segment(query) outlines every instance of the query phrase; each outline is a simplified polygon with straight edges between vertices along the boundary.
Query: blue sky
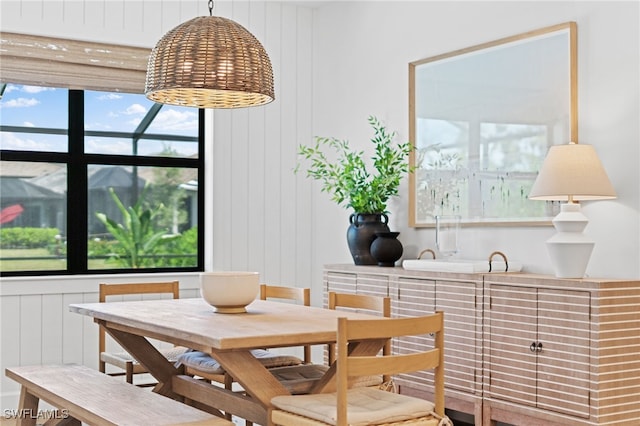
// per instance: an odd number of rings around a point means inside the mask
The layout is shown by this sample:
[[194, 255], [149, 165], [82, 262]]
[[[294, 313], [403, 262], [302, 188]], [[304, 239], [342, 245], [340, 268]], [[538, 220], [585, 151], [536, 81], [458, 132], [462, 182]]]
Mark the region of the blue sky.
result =
[[[53, 128], [62, 129], [67, 128], [68, 116], [68, 90], [8, 84], [0, 103], [0, 122], [4, 125]], [[85, 130], [133, 132], [153, 104], [144, 95], [109, 92], [99, 92], [85, 91]], [[146, 133], [197, 136], [198, 126], [198, 110], [193, 108], [164, 105], [148, 129]], [[2, 136], [2, 149], [36, 150], [62, 152], [66, 151], [66, 136], [4, 132]], [[131, 154], [131, 141], [127, 139], [88, 137], [85, 142], [87, 152], [111, 154]], [[151, 154], [161, 151], [163, 147], [162, 141], [140, 141], [139, 154]], [[184, 156], [197, 154], [197, 144], [173, 142], [170, 146]]]

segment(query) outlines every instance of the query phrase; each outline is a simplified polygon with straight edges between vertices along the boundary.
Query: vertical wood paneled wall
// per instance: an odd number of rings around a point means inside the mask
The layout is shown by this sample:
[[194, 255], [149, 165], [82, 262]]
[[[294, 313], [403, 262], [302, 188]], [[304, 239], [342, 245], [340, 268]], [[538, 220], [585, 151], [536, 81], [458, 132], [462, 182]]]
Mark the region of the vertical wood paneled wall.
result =
[[[8, 280], [4, 279], [0, 286], [0, 367], [2, 371], [0, 378], [0, 402], [3, 409], [16, 409], [19, 392], [17, 383], [5, 377], [4, 368], [11, 366], [56, 363], [77, 363], [98, 369], [98, 327], [90, 318], [69, 312], [68, 305], [74, 303], [89, 303], [98, 302], [98, 284], [102, 282], [118, 283], [180, 280], [180, 297], [195, 297], [199, 295], [197, 272], [188, 274], [159, 274], [81, 277], [37, 277]], [[127, 296], [131, 300], [141, 299], [141, 296]], [[158, 298], [151, 294], [148, 298]]]
[[233, 18], [248, 27], [264, 45], [271, 58], [275, 77], [276, 101], [264, 107], [235, 110], [215, 110], [213, 122], [213, 177], [206, 182], [212, 186], [214, 208], [212, 218], [213, 252], [211, 258], [215, 269], [250, 269], [260, 271], [263, 279], [289, 285], [300, 283], [310, 285], [310, 247], [311, 233], [308, 219], [311, 213], [311, 204], [298, 201], [310, 190], [304, 176], [294, 175], [297, 146], [311, 140], [311, 90], [312, 86], [311, 39], [311, 10], [274, 2], [252, 3], [243, 3], [233, 8]]
[[[207, 175], [204, 181], [207, 207], [206, 226], [206, 269], [258, 270], [263, 281], [302, 286], [311, 286], [311, 228], [307, 225], [311, 210], [310, 198], [310, 183], [303, 176], [294, 174], [297, 146], [311, 139], [312, 51], [312, 10], [300, 3], [264, 1], [216, 0], [213, 14], [231, 18], [251, 31], [265, 46], [274, 67], [276, 100], [267, 106], [235, 110], [207, 111]], [[92, 322], [68, 312], [67, 306], [72, 303], [97, 301], [97, 277], [71, 277], [52, 279], [39, 277], [35, 279], [3, 279], [0, 288], [0, 369], [10, 366], [53, 362], [78, 363], [97, 368], [97, 328]], [[2, 0], [0, 20], [2, 31], [147, 47], [151, 48], [163, 34], [180, 23], [197, 16], [208, 15], [207, 0], [57, 1]], [[0, 400], [3, 409], [16, 408], [18, 387], [2, 375], [0, 382]], [[173, 277], [181, 280], [181, 297], [197, 296], [197, 282], [193, 276], [187, 277], [188, 284], [183, 286], [184, 277]]]

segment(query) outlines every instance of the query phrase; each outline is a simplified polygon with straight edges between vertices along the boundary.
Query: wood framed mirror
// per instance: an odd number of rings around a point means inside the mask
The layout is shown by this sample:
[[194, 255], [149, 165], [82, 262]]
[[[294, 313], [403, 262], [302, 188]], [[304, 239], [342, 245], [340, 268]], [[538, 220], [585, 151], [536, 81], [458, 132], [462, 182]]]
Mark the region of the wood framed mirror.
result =
[[576, 22], [568, 22], [477, 45], [409, 63], [409, 101], [410, 139], [416, 147], [409, 160], [414, 170], [409, 179], [409, 221], [411, 227], [434, 227], [436, 215], [461, 215], [463, 226], [550, 225], [559, 208], [557, 204], [528, 200], [528, 194], [550, 146], [577, 140], [577, 32]]

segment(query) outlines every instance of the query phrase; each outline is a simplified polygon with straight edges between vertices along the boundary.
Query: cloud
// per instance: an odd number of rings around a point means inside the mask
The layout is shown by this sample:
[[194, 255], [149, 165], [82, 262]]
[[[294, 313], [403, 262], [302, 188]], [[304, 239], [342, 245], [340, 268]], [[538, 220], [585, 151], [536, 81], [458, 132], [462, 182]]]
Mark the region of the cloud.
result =
[[107, 93], [103, 95], [102, 95], [97, 98], [99, 100], [118, 100], [123, 98], [123, 96], [119, 94], [115, 93]]
[[32, 94], [36, 94], [41, 92], [55, 90], [54, 88], [43, 87], [37, 86], [30, 86], [24, 85], [21, 87], [21, 91]]
[[45, 139], [39, 140], [28, 138], [19, 137], [17, 134], [11, 132], [3, 133], [2, 142], [2, 148], [5, 149], [31, 151], [63, 151], [67, 149], [63, 146], [57, 148]]
[[14, 108], [31, 107], [40, 104], [40, 101], [34, 98], [16, 98], [0, 103], [0, 107], [5, 108]]
[[143, 106], [139, 104], [131, 104], [124, 112], [124, 114], [129, 115], [145, 114], [148, 110]]
[[129, 124], [134, 128], [138, 128], [137, 127], [140, 123], [143, 120], [140, 118], [134, 118], [126, 122]]
[[107, 131], [112, 129], [112, 126], [108, 124], [104, 123], [98, 121], [98, 122], [85, 123], [85, 129], [88, 130], [96, 130], [94, 131], [103, 130], [107, 130]]
[[53, 87], [29, 86], [22, 85], [22, 86], [15, 84], [10, 84], [10, 82], [4, 90], [5, 93], [17, 92], [32, 93], [37, 93], [55, 90], [57, 90]]
[[39, 93], [45, 91], [49, 91], [56, 90], [55, 88], [43, 87], [39, 86], [35, 86], [21, 85], [23, 86], [12, 84], [8, 84], [5, 90], [5, 93], [8, 93], [16, 91], [28, 93], [33, 94]]
[[155, 132], [161, 133], [164, 131], [180, 131], [195, 130], [197, 133], [198, 125], [198, 115], [197, 110], [191, 111], [192, 110], [163, 109], [158, 114], [150, 127]]
[[110, 140], [106, 141], [106, 143], [104, 139], [89, 139], [85, 142], [86, 146], [86, 151], [90, 153], [110, 154], [115, 155], [130, 155], [132, 150], [132, 146], [130, 142], [126, 141], [118, 140]]

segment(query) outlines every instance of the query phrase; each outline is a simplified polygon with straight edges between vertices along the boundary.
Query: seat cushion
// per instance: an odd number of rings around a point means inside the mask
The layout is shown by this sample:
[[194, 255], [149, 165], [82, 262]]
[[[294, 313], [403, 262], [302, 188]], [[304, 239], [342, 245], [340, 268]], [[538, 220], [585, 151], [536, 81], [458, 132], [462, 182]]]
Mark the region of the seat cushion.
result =
[[[400, 421], [429, 416], [433, 412], [434, 404], [426, 400], [367, 387], [359, 387], [348, 390], [348, 424], [352, 426], [372, 425]], [[271, 402], [276, 408], [304, 416], [333, 425], [337, 423], [336, 393], [328, 393], [324, 394], [318, 394], [283, 396], [274, 397]]]
[[[189, 351], [179, 356], [177, 361], [179, 365], [184, 365], [194, 370], [209, 374], [224, 374], [224, 370], [217, 361], [208, 354], [200, 351]], [[282, 355], [261, 349], [257, 349], [250, 352], [267, 368], [297, 365], [303, 363], [300, 358], [290, 355]]]

